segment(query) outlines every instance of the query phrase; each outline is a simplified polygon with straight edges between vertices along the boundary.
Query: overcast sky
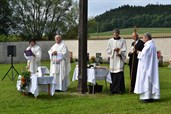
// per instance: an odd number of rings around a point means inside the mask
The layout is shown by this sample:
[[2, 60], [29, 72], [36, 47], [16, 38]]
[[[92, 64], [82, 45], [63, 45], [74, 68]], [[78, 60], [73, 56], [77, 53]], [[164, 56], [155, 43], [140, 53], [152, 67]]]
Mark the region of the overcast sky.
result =
[[[140, 6], [144, 6], [148, 4], [171, 4], [171, 0], [88, 0], [89, 5], [88, 8], [88, 16], [90, 17], [94, 16], [93, 17], [97, 15], [101, 14], [111, 9], [118, 8], [119, 6], [126, 5], [126, 4]], [[76, 0], [78, 1], [80, 0]]]

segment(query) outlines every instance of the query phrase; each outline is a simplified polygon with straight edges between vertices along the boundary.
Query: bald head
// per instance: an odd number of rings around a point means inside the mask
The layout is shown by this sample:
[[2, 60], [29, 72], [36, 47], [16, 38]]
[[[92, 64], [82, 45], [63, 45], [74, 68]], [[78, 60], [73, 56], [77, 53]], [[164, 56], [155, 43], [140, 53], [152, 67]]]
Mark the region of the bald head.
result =
[[133, 40], [137, 40], [139, 37], [138, 33], [134, 32], [133, 31], [132, 36]]
[[56, 43], [59, 44], [62, 40], [60, 35], [56, 35], [55, 38]]

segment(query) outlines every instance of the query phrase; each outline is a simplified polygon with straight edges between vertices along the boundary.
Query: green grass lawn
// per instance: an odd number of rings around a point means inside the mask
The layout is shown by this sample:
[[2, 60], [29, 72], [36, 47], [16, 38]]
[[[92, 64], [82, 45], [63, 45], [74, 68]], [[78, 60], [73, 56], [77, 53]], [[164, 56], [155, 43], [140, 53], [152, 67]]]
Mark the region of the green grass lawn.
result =
[[[171, 36], [171, 28], [140, 28], [139, 27], [138, 32], [140, 35], [140, 37], [143, 33], [147, 32], [149, 32], [155, 37], [170, 36]], [[121, 36], [126, 37], [131, 37], [132, 31], [133, 33], [133, 28], [126, 28], [128, 29], [123, 29], [119, 30], [121, 31]], [[112, 31], [107, 31], [109, 32], [103, 32], [99, 33], [99, 37], [98, 38], [109, 38], [113, 36], [113, 35]], [[91, 33], [90, 35], [89, 33], [90, 39], [93, 38], [97, 38], [97, 34], [98, 33]]]
[[[148, 113], [152, 114], [156, 113], [163, 114], [171, 114], [171, 69], [164, 67], [160, 68], [160, 73], [161, 95], [161, 100], [157, 102], [151, 103], [146, 104], [139, 101], [138, 95], [128, 93], [129, 87], [129, 72], [128, 67], [129, 66], [125, 65], [125, 77], [126, 93], [122, 95], [110, 95], [107, 91], [105, 87], [103, 88], [103, 92], [99, 94], [87, 94], [83, 95], [77, 93], [77, 81], [72, 82], [67, 92], [56, 92], [54, 96], [50, 96], [46, 93], [42, 93], [36, 98], [32, 95], [26, 96], [22, 96], [21, 93], [16, 90], [16, 84], [17, 78], [13, 82], [7, 77], [2, 81], [0, 81], [0, 114], [17, 114], [17, 113], [21, 114], [25, 113], [30, 114], [30, 113], [35, 114], [71, 114], [69, 113], [78, 114], [112, 114], [116, 113], [118, 114], [123, 113], [127, 114]], [[11, 65], [5, 64], [0, 64], [0, 80], [4, 75], [10, 66]], [[24, 68], [26, 64], [14, 64], [18, 71], [22, 68]], [[72, 78], [74, 67], [75, 69], [75, 64], [72, 64], [72, 70], [69, 76]], [[49, 62], [44, 62], [41, 64], [49, 67]], [[104, 86], [104, 81], [98, 81], [98, 84], [103, 84]], [[109, 83], [108, 86], [109, 88]]]

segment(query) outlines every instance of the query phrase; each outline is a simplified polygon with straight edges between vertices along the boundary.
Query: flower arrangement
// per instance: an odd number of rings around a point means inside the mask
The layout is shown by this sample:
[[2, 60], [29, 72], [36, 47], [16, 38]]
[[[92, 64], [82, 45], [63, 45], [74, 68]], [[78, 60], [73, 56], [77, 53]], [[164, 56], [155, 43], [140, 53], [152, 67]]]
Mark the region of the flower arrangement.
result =
[[28, 94], [28, 88], [30, 81], [31, 72], [29, 71], [21, 71], [20, 76], [21, 74], [21, 92], [24, 94], [22, 95]]

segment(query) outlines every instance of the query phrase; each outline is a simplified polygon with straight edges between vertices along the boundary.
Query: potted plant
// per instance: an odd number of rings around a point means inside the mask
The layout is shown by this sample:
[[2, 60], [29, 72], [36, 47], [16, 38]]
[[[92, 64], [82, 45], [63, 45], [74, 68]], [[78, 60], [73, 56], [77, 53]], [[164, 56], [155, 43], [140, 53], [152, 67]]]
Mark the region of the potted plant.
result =
[[23, 95], [27, 95], [28, 93], [28, 88], [30, 81], [31, 72], [29, 71], [21, 71], [21, 75], [20, 73], [21, 77], [21, 91]]

